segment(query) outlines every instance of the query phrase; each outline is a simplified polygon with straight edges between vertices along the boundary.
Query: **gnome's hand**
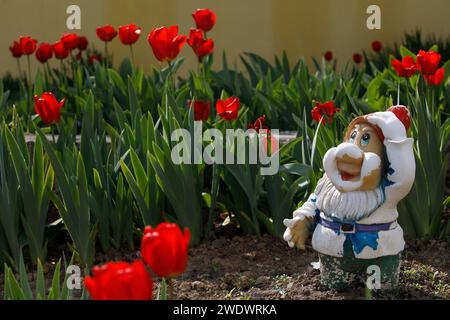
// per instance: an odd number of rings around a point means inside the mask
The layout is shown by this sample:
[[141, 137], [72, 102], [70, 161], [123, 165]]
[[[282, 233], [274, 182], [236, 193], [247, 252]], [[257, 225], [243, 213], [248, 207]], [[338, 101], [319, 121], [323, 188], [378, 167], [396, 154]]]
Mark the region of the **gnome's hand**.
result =
[[406, 134], [406, 130], [404, 125], [397, 117], [393, 112], [376, 112], [367, 116], [367, 121], [372, 124], [376, 125], [382, 130], [384, 137], [388, 140], [399, 141], [403, 140], [407, 137]]
[[287, 228], [285, 232], [283, 237], [288, 243], [291, 248], [295, 246], [301, 250], [305, 250], [305, 240], [309, 237], [310, 233], [311, 226], [313, 222], [313, 217], [298, 216], [291, 219], [285, 219], [283, 222]]

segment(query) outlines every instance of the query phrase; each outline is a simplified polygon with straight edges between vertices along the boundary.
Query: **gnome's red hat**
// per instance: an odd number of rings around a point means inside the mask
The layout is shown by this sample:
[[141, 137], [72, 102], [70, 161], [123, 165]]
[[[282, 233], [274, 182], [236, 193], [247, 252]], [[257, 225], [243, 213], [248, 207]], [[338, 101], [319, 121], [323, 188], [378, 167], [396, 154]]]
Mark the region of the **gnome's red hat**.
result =
[[[391, 112], [395, 114], [398, 119], [402, 122], [405, 127], [405, 130], [408, 131], [410, 127], [410, 113], [408, 108], [402, 105], [397, 105], [389, 108], [386, 112]], [[347, 138], [350, 133], [350, 129], [354, 127], [354, 125], [361, 123], [368, 123], [373, 127], [381, 141], [384, 141], [384, 135], [382, 131], [378, 126], [371, 124], [367, 121], [367, 115], [366, 115], [355, 118], [349, 125], [345, 137]]]

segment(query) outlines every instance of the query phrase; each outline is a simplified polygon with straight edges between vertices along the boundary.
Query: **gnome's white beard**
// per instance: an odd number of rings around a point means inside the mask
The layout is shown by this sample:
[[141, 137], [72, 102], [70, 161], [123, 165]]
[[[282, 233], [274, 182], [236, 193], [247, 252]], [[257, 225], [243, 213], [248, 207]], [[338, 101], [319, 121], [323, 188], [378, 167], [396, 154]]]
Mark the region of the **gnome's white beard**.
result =
[[341, 192], [335, 187], [326, 174], [319, 181], [315, 191], [317, 208], [330, 217], [334, 217], [341, 221], [346, 220], [354, 220], [356, 221], [368, 216], [383, 203], [383, 197], [380, 188], [367, 191], [359, 191]]

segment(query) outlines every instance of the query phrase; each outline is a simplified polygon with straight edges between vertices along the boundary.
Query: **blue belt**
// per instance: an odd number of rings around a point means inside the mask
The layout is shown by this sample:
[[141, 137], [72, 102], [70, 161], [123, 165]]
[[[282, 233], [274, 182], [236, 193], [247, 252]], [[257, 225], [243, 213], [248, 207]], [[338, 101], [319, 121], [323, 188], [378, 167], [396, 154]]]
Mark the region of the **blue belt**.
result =
[[378, 244], [378, 231], [385, 231], [390, 229], [392, 223], [374, 224], [369, 225], [365, 224], [359, 224], [355, 222], [339, 222], [331, 221], [324, 219], [320, 218], [320, 211], [317, 209], [315, 219], [316, 223], [320, 224], [325, 227], [335, 231], [338, 234], [342, 233], [345, 234], [346, 238], [351, 241], [354, 252], [357, 254], [361, 253], [363, 249], [367, 246], [372, 248], [373, 250], [377, 250]]
[[341, 232], [345, 234], [349, 233], [351, 234], [361, 232], [374, 232], [385, 231], [390, 229], [392, 223], [374, 224], [363, 224], [344, 222], [335, 222], [324, 219], [320, 217], [318, 219], [320, 224], [332, 230]]

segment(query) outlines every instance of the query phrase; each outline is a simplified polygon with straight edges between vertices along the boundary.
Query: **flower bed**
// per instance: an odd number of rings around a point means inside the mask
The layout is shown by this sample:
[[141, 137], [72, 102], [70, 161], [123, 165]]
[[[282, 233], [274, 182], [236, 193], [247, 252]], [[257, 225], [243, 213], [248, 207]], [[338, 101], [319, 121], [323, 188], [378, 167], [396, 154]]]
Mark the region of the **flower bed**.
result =
[[[399, 206], [399, 221], [409, 238], [448, 240], [450, 233], [445, 186], [447, 160], [445, 150], [450, 132], [448, 92], [449, 88], [450, 62], [442, 61], [437, 46], [413, 53], [403, 46], [400, 50], [402, 57], [391, 57], [391, 66], [379, 70], [365, 55], [354, 54], [352, 67], [337, 72], [331, 51], [326, 53], [313, 73], [301, 58], [291, 67], [285, 53], [272, 64], [255, 54], [247, 53], [241, 57], [245, 71], [230, 68], [224, 53], [220, 70], [212, 69], [214, 42], [207, 34], [215, 24], [215, 14], [207, 10], [194, 13], [196, 25], [187, 36], [179, 34], [178, 26], [154, 28], [147, 36], [151, 51], [163, 66], [148, 74], [133, 63], [133, 44], [140, 39], [143, 30], [135, 25], [98, 27], [96, 36], [106, 44], [103, 53], [89, 51], [88, 39], [74, 34], [66, 34], [54, 45], [39, 43], [30, 37], [21, 37], [10, 49], [14, 57], [27, 56], [28, 73], [20, 72], [18, 92], [0, 85], [0, 207], [4, 208], [0, 217], [0, 260], [13, 269], [5, 268], [5, 298], [36, 298], [22, 281], [15, 282], [12, 269], [25, 276], [27, 268], [38, 268], [38, 276], [43, 274], [42, 263], [46, 261], [48, 252], [63, 235], [66, 252], [85, 274], [89, 273], [100, 254], [114, 250], [140, 251], [144, 262], [113, 263], [94, 268], [86, 283], [92, 298], [151, 298], [152, 275], [166, 279], [158, 296], [164, 298], [171, 294], [171, 278], [184, 272], [186, 248], [171, 256], [165, 254], [182, 243], [187, 246], [187, 235], [164, 238], [163, 232], [144, 228], [170, 225], [175, 229], [177, 224], [190, 235], [190, 244], [195, 246], [214, 233], [217, 222], [237, 225], [240, 233], [257, 236], [281, 236], [285, 229], [283, 222], [297, 206], [305, 201], [321, 175], [322, 159], [328, 149], [342, 141], [344, 129], [355, 115], [386, 109], [392, 105], [403, 104], [409, 107], [411, 114], [411, 135], [416, 141], [414, 147], [417, 165], [416, 181], [410, 194]], [[172, 132], [194, 133], [200, 123], [202, 132], [212, 128], [224, 135], [228, 129], [250, 129], [268, 159], [279, 158], [279, 169], [272, 175], [262, 175], [263, 163], [242, 164], [195, 162], [174, 163], [172, 153], [179, 141], [173, 138]], [[108, 44], [118, 35], [122, 44], [130, 47], [130, 58], [123, 61], [118, 70], [113, 69]], [[184, 59], [179, 54], [186, 42], [198, 59], [198, 69], [185, 78], [178, 77], [177, 72]], [[137, 288], [136, 296], [109, 296], [111, 279], [118, 279], [125, 270], [130, 271], [130, 281], [120, 281], [121, 288]], [[33, 77], [29, 67], [33, 53], [42, 67]], [[145, 245], [150, 234], [170, 248]], [[67, 290], [56, 293], [54, 288], [49, 298], [70, 298]], [[47, 62], [54, 57], [61, 62], [61, 68], [51, 69]], [[203, 136], [200, 146], [205, 150], [214, 140]], [[278, 136], [276, 128], [297, 132]], [[379, 42], [372, 46], [380, 55], [383, 49]], [[48, 294], [41, 286], [38, 290], [41, 298]], [[152, 260], [167, 261], [163, 266], [153, 264]]]

